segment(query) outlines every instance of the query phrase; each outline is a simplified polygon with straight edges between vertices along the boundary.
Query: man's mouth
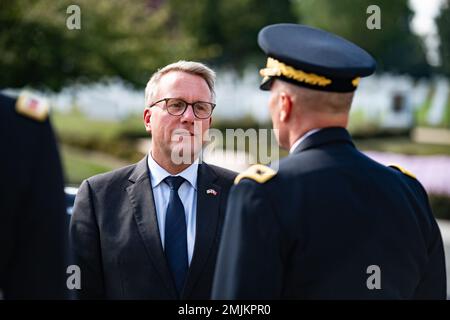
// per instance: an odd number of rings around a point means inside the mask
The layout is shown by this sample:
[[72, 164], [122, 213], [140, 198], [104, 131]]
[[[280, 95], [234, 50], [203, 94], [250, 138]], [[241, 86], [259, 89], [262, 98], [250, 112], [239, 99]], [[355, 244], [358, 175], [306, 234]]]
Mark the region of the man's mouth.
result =
[[174, 136], [185, 136], [192, 137], [196, 135], [194, 133], [187, 130], [174, 130], [172, 134]]

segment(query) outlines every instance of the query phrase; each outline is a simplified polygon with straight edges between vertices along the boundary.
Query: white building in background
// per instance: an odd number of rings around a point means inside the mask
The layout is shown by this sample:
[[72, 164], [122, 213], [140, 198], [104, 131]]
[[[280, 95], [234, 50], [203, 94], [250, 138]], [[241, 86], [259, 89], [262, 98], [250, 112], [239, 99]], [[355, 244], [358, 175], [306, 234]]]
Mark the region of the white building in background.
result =
[[363, 123], [370, 123], [381, 129], [400, 129], [412, 127], [414, 118], [413, 115], [414, 108], [425, 101], [427, 92], [422, 91], [420, 96], [416, 96], [416, 106], [413, 105], [410, 93], [414, 90], [414, 83], [409, 77], [399, 76], [393, 76], [385, 74], [385, 75], [363, 78], [355, 96], [351, 112], [361, 114], [355, 118], [363, 120]]
[[[381, 74], [362, 79], [353, 101], [350, 128], [355, 129], [364, 129], [370, 127], [376, 130], [391, 129], [408, 129], [414, 125], [414, 112], [426, 104], [428, 97], [430, 107], [426, 118], [431, 126], [440, 123], [445, 115], [449, 102], [449, 82], [444, 78], [436, 78], [430, 81], [421, 80], [417, 82], [408, 76], [402, 76], [387, 74]], [[46, 95], [52, 107], [61, 112], [69, 112], [75, 108], [89, 117], [113, 121], [119, 121], [133, 114], [141, 114], [144, 107], [144, 87], [138, 90], [129, 86], [118, 80], [112, 80], [108, 82], [88, 85], [77, 85], [66, 88], [57, 94]], [[267, 104], [269, 99], [269, 92], [258, 90], [261, 79], [256, 69], [247, 69], [241, 77], [232, 72], [218, 72], [216, 87], [216, 100], [217, 106], [214, 112], [215, 119], [235, 120], [250, 116], [260, 123], [270, 122]]]
[[437, 82], [434, 94], [434, 98], [431, 103], [430, 108], [428, 115], [427, 120], [431, 125], [437, 125], [441, 122], [442, 118], [445, 114], [446, 109], [448, 105], [449, 91], [449, 84], [448, 80], [444, 78], [440, 78]]
[[269, 92], [265, 91], [259, 90], [259, 85], [262, 79], [256, 69], [247, 69], [241, 78], [236, 73], [228, 72], [219, 72], [216, 84], [216, 97], [217, 107], [214, 112], [217, 118], [232, 120], [249, 116], [261, 123], [270, 121], [268, 109]]
[[123, 119], [134, 113], [141, 113], [144, 107], [144, 93], [135, 89], [119, 80], [114, 80], [107, 82], [88, 85], [78, 85], [64, 89], [61, 93], [48, 96], [51, 102], [52, 107], [61, 112], [70, 112], [75, 108], [90, 118], [107, 120], [112, 121], [118, 121]]

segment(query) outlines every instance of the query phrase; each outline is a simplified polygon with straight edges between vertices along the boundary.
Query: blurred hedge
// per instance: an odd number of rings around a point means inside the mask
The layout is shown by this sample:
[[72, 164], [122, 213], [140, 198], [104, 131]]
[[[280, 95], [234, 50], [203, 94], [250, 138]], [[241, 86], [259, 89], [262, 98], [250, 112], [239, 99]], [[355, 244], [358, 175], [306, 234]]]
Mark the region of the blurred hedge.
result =
[[450, 220], [450, 197], [443, 195], [429, 195], [430, 206], [431, 206], [434, 216], [438, 219], [443, 219]]

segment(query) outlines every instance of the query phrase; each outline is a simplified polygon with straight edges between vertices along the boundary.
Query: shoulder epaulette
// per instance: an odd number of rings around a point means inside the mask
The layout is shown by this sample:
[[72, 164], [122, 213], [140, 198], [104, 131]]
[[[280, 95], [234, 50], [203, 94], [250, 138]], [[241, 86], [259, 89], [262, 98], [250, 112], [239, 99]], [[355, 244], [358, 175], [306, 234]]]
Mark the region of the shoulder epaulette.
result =
[[234, 181], [234, 184], [238, 184], [242, 179], [247, 178], [251, 179], [259, 183], [264, 183], [266, 182], [276, 175], [276, 171], [269, 167], [259, 164], [257, 164], [252, 166], [237, 176]]
[[391, 165], [388, 166], [392, 168], [393, 168], [412, 178], [415, 179], [417, 179], [416, 176], [407, 170], [400, 166], [395, 164], [391, 164]]
[[16, 112], [24, 116], [34, 119], [34, 120], [43, 122], [47, 119], [49, 111], [49, 105], [47, 100], [27, 92], [22, 92], [18, 98], [15, 106]]

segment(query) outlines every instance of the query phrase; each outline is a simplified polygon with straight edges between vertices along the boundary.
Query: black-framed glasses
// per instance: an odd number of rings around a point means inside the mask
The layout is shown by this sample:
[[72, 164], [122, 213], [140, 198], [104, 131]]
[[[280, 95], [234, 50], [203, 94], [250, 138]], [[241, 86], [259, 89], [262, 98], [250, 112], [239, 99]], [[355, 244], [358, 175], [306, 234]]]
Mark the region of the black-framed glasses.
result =
[[205, 119], [210, 117], [214, 108], [215, 108], [216, 104], [210, 102], [198, 101], [192, 103], [188, 103], [182, 99], [176, 98], [165, 98], [155, 102], [149, 106], [150, 108], [163, 101], [165, 102], [165, 106], [168, 113], [174, 116], [181, 116], [186, 111], [188, 106], [192, 104], [193, 111], [195, 116], [200, 119]]

